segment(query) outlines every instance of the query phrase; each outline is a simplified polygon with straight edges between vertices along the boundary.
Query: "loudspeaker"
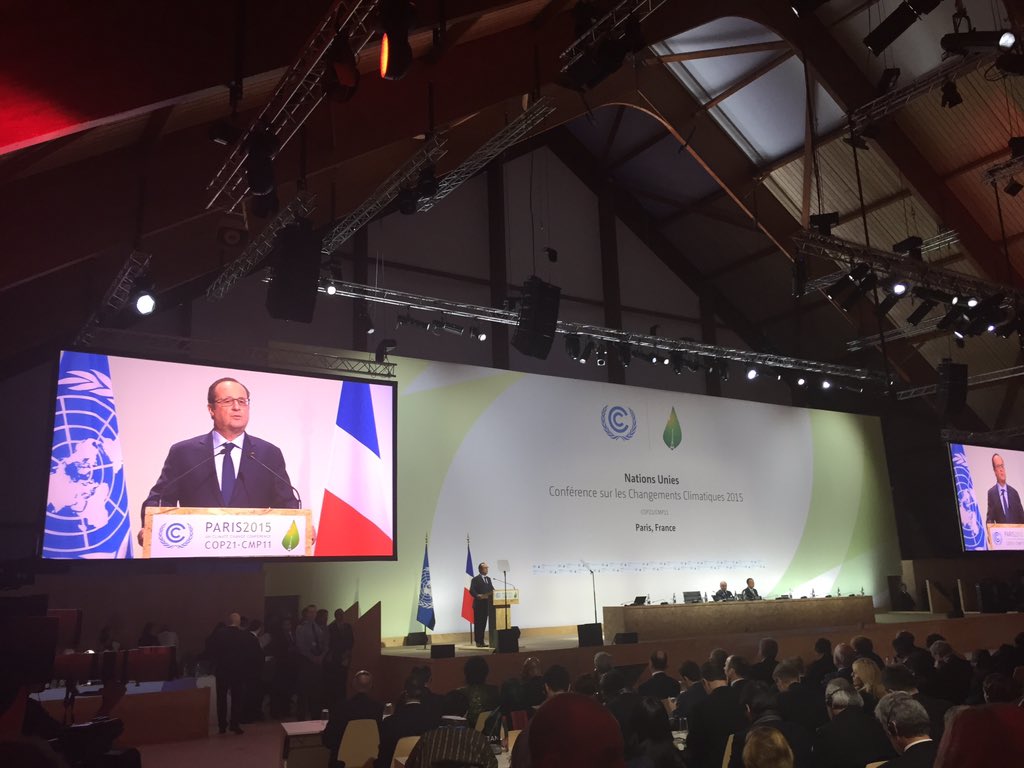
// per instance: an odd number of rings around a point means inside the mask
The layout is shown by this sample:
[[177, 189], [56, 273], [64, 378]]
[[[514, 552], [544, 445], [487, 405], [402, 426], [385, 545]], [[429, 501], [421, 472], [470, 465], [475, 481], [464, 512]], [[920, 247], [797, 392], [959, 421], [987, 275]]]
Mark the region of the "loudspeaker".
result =
[[622, 632], [614, 634], [613, 644], [617, 645], [624, 644], [638, 644], [638, 633], [634, 632]]
[[420, 632], [411, 632], [404, 638], [403, 645], [406, 646], [425, 646], [427, 643], [427, 636], [425, 631]]
[[282, 229], [277, 234], [276, 241], [267, 262], [273, 269], [273, 277], [267, 288], [266, 309], [272, 318], [308, 323], [312, 323], [318, 290], [321, 258], [320, 241], [313, 231], [311, 222], [305, 219], [298, 219]]
[[432, 659], [449, 658], [454, 658], [455, 654], [455, 644], [435, 644], [431, 646], [430, 655]]
[[519, 653], [519, 645], [520, 629], [515, 626], [509, 629], [498, 630], [497, 635], [497, 644], [496, 653]]
[[955, 363], [947, 358], [941, 361], [938, 367], [938, 379], [936, 396], [937, 408], [942, 415], [953, 415], [962, 410], [966, 403], [968, 370], [967, 365]]
[[560, 288], [544, 282], [534, 275], [523, 284], [520, 312], [515, 332], [511, 342], [513, 347], [525, 355], [545, 360], [548, 355], [555, 335], [560, 301]]
[[603, 646], [603, 632], [601, 623], [592, 623], [588, 624], [577, 624], [578, 642], [579, 647], [584, 647]]

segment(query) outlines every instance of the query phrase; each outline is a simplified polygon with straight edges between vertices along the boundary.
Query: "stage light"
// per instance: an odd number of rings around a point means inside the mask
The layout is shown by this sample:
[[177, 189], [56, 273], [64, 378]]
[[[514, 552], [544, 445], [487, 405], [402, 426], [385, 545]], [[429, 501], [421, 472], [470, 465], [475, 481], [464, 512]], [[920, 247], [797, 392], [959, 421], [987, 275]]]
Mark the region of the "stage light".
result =
[[884, 69], [876, 86], [876, 97], [881, 97], [887, 94], [891, 91], [895, 89], [901, 73], [900, 67], [890, 67]]
[[341, 30], [336, 36], [326, 56], [326, 65], [324, 71], [323, 84], [325, 95], [338, 102], [344, 103], [350, 100], [357, 91], [360, 78], [356, 57], [351, 47], [347, 31]]
[[251, 197], [251, 207], [253, 215], [263, 219], [269, 216], [278, 208], [278, 202], [273, 164], [273, 158], [280, 145], [276, 136], [267, 127], [259, 127], [253, 131], [246, 143], [247, 155], [245, 161], [246, 179]]
[[665, 356], [662, 361], [664, 365], [669, 365], [670, 361], [670, 358], [667, 356]]
[[970, 308], [978, 307], [979, 301], [976, 297], [971, 297], [967, 299], [967, 306]]
[[396, 329], [400, 328], [403, 326], [407, 325], [424, 330], [429, 330], [431, 325], [431, 324], [420, 320], [408, 314], [404, 315], [399, 315], [396, 319]]
[[400, 213], [404, 215], [414, 215], [417, 210], [419, 198], [415, 189], [408, 188], [400, 190], [397, 196], [397, 200]]
[[471, 327], [470, 332], [470, 336], [476, 340], [480, 342], [486, 341], [487, 337], [487, 333], [486, 332], [475, 327]]
[[955, 81], [949, 80], [944, 83], [941, 88], [941, 98], [940, 103], [941, 107], [947, 108], [951, 109], [959, 105], [964, 101], [962, 97], [959, 93]]
[[758, 372], [756, 368], [750, 367], [746, 372], [746, 377], [748, 381], [752, 381], [758, 377]]
[[810, 229], [822, 235], [829, 236], [833, 227], [838, 226], [840, 217], [838, 212], [830, 212], [819, 214], [811, 215], [809, 219]]
[[1011, 176], [1004, 188], [1005, 193], [1012, 197], [1016, 197], [1024, 187], [1020, 182]]
[[949, 54], [965, 55], [971, 52], [987, 53], [995, 50], [1008, 51], [1014, 47], [1016, 40], [1014, 33], [1007, 31], [971, 31], [967, 32], [957, 32], [944, 35], [940, 41], [942, 49]]
[[826, 295], [830, 300], [836, 301], [847, 291], [855, 286], [848, 273], [824, 290]]
[[651, 354], [650, 359], [651, 364], [656, 365], [659, 363], [660, 359], [658, 353], [657, 355], [657, 350], [653, 350]]
[[898, 296], [904, 295], [908, 289], [907, 284], [901, 280], [897, 280], [891, 283], [891, 289], [892, 293]]
[[154, 297], [149, 290], [142, 290], [137, 293], [133, 299], [133, 306], [136, 313], [144, 316], [152, 314], [156, 307], [156, 302]]
[[798, 377], [796, 381], [797, 385], [802, 387], [806, 385], [806, 379], [802, 376]]
[[830, 389], [832, 386], [831, 382], [827, 379], [823, 379], [821, 383], [822, 390], [823, 389]]
[[926, 299], [908, 316], [907, 321], [911, 326], [916, 326], [937, 306], [936, 302], [928, 299]]
[[337, 291], [336, 287], [333, 283], [329, 283], [324, 291], [330, 296], [336, 295]]
[[877, 57], [890, 45], [913, 25], [919, 17], [928, 13], [933, 10], [940, 4], [942, 0], [905, 0], [874, 29], [863, 39], [864, 45]]
[[421, 169], [416, 187], [416, 193], [419, 198], [430, 198], [437, 194], [439, 186], [438, 181], [435, 175], [435, 169], [433, 165], [429, 165]]
[[607, 362], [607, 352], [605, 347], [602, 345], [597, 348], [595, 360], [596, 365], [600, 367], [606, 366]]
[[617, 348], [620, 361], [624, 368], [628, 368], [631, 362], [632, 354], [632, 348], [628, 343], [620, 342]]
[[399, 80], [408, 72], [412, 62], [412, 52], [409, 40], [409, 31], [414, 22], [414, 14], [412, 4], [409, 0], [383, 0], [380, 4], [379, 25], [384, 34], [381, 41], [379, 65], [381, 77], [388, 80]]
[[578, 335], [572, 334], [566, 336], [565, 343], [566, 354], [573, 360], [578, 360], [580, 353], [580, 339]]
[[594, 341], [588, 341], [582, 353], [578, 359], [578, 362], [585, 365], [594, 351]]
[[385, 362], [389, 353], [397, 347], [397, 343], [395, 339], [387, 338], [381, 340], [378, 344], [375, 351], [375, 361], [379, 364]]
[[923, 261], [922, 251], [923, 241], [920, 236], [912, 235], [897, 243], [893, 244], [892, 249], [895, 253], [906, 255], [909, 258], [919, 261]]
[[366, 324], [366, 334], [371, 335], [375, 333], [375, 328], [371, 318], [364, 313], [363, 319]]
[[986, 328], [987, 332], [992, 333], [996, 332], [995, 331], [997, 326], [993, 323], [989, 323]]
[[683, 364], [683, 357], [681, 353], [677, 352], [673, 352], [670, 356], [674, 372], [678, 375], [682, 374]]

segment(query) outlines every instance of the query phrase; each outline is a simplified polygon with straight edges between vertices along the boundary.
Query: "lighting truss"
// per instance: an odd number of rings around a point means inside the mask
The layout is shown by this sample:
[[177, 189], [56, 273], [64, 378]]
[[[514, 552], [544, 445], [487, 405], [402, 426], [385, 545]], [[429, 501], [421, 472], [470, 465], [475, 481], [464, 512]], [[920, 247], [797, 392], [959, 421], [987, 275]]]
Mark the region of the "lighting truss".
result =
[[207, 300], [212, 301], [222, 299], [238, 280], [250, 274], [269, 254], [274, 246], [277, 235], [285, 227], [299, 219], [308, 217], [315, 208], [315, 195], [309, 196], [301, 192], [291, 202], [276, 215], [246, 247], [241, 255], [227, 265], [206, 291]]
[[508, 147], [518, 142], [550, 115], [556, 109], [545, 96], [534, 102], [524, 111], [473, 153], [456, 168], [444, 176], [438, 184], [438, 190], [434, 195], [421, 199], [418, 203], [417, 211], [426, 212], [472, 177]]
[[278, 140], [278, 153], [285, 146], [325, 97], [321, 84], [325, 69], [323, 59], [337, 35], [347, 35], [353, 40], [352, 51], [357, 57], [376, 32], [368, 20], [379, 4], [379, 0], [334, 0], [325, 15], [304, 46], [297, 59], [285, 72], [267, 104], [237, 142], [207, 187], [210, 197], [205, 208], [210, 209], [223, 195], [225, 199], [224, 208], [234, 211], [248, 191], [244, 170], [249, 139], [258, 128], [267, 128]]
[[1020, 173], [1024, 168], [1024, 156], [1012, 158], [992, 166], [985, 170], [982, 174], [982, 182], [989, 184], [995, 184], [1000, 181], [1008, 178]]
[[938, 67], [901, 88], [896, 89], [867, 103], [850, 113], [849, 118], [850, 129], [854, 135], [861, 135], [867, 127], [895, 113], [917, 98], [936, 88], [940, 88], [946, 82], [975, 70], [981, 65], [994, 59], [995, 54], [970, 53], [964, 56], [949, 58]]
[[850, 268], [856, 263], [865, 263], [886, 276], [904, 278], [918, 285], [955, 295], [973, 294], [979, 298], [996, 293], [1006, 293], [1011, 301], [1024, 299], [1018, 292], [1004, 285], [984, 280], [959, 272], [938, 267], [887, 251], [858, 244], [829, 235], [824, 235], [811, 231], [803, 231], [793, 237], [799, 255], [833, 260], [848, 264]]
[[[885, 331], [885, 337], [886, 341], [909, 339], [930, 334], [939, 330], [938, 326], [943, 317], [939, 315], [932, 318], [923, 320], [916, 326], [911, 325], [901, 326]], [[846, 348], [849, 353], [880, 345], [878, 333], [872, 335], [851, 340], [846, 343]]]
[[[586, 336], [596, 342], [601, 341], [611, 344], [623, 343], [635, 347], [656, 349], [661, 354], [678, 352], [709, 360], [726, 360], [774, 369], [783, 369], [855, 380], [887, 386], [890, 381], [885, 374], [873, 370], [789, 357], [770, 353], [760, 353], [723, 347], [686, 340], [648, 335], [572, 322], [558, 321], [555, 332], [563, 334]], [[377, 287], [335, 280], [323, 282], [319, 290], [325, 294], [329, 285], [335, 289], [335, 296], [356, 299], [415, 310], [440, 313], [448, 317], [456, 317], [510, 326], [518, 324], [519, 314], [516, 310], [501, 309], [435, 298]]]
[[395, 378], [395, 363], [378, 363], [373, 359], [359, 359], [293, 348], [257, 347], [240, 346], [234, 341], [209, 340], [141, 333], [122, 329], [98, 328], [95, 332], [96, 343], [111, 352], [123, 351], [137, 354], [141, 350], [162, 358], [208, 361], [214, 360], [243, 366], [250, 365], [258, 367], [350, 373], [385, 378]]
[[951, 442], [977, 442], [991, 444], [999, 444], [1012, 438], [1024, 435], [1024, 424], [999, 430], [987, 431], [966, 431], [951, 429], [944, 429], [939, 432], [942, 439]]
[[959, 239], [958, 234], [955, 230], [947, 229], [930, 238], [925, 239], [922, 243], [920, 250], [922, 254], [953, 246], [959, 244]]
[[353, 235], [396, 198], [400, 191], [416, 181], [422, 169], [437, 162], [446, 152], [447, 138], [442, 134], [435, 134], [427, 139], [424, 145], [399, 168], [394, 171], [372, 194], [369, 198], [334, 226], [323, 238], [321, 248], [323, 254], [330, 255], [336, 251]]
[[623, 36], [625, 22], [632, 16], [636, 14], [637, 21], [641, 22], [657, 10], [667, 0], [622, 0], [578, 38], [564, 51], [560, 55], [563, 65], [560, 72], [565, 73], [572, 65], [585, 55], [586, 51], [599, 41], [603, 39]]
[[[976, 386], [998, 382], [1024, 375], [1024, 366], [1016, 366], [1010, 368], [998, 370], [972, 376], [967, 379], [968, 388]], [[933, 384], [903, 389], [897, 392], [897, 400], [906, 400], [935, 394], [937, 390], [937, 384]]]
[[149, 253], [133, 250], [120, 269], [105, 293], [98, 308], [94, 310], [76, 337], [75, 343], [80, 346], [90, 346], [95, 332], [105, 313], [116, 313], [125, 307], [135, 288], [138, 279], [146, 271], [152, 257]]

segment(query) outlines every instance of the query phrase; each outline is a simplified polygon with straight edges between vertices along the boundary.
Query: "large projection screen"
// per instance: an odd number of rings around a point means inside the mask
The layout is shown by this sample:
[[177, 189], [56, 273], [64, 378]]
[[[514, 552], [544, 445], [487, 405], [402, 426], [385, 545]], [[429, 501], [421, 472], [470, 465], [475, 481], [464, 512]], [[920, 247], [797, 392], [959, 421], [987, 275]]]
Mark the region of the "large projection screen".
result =
[[963, 549], [969, 551], [1024, 550], [1024, 507], [1016, 486], [1024, 483], [1024, 452], [950, 442], [949, 447], [955, 494], [955, 508], [959, 517]]
[[[396, 398], [393, 384], [64, 351], [60, 357], [54, 404], [53, 438], [41, 557], [48, 559], [136, 559], [151, 554], [141, 543], [143, 502], [168, 511], [153, 514], [147, 539], [154, 557], [205, 558], [253, 557], [395, 559], [395, 472]], [[232, 377], [251, 393], [245, 409], [245, 435], [233, 460], [237, 477], [230, 503], [223, 502], [220, 469], [215, 469], [214, 408], [207, 406], [207, 391], [213, 381]], [[240, 401], [225, 406], [242, 411]], [[284, 489], [269, 496], [265, 488]]]

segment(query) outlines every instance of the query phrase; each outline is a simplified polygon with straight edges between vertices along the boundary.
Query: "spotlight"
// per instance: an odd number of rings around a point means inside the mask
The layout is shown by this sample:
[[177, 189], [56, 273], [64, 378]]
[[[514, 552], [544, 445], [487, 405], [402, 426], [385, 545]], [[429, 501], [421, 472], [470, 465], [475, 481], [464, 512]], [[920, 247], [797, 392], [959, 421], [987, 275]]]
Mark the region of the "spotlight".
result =
[[947, 34], [941, 38], [941, 46], [944, 51], [951, 54], [964, 55], [973, 52], [987, 53], [995, 50], [1008, 51], [1014, 47], [1016, 40], [1014, 33], [1007, 31], [972, 31]]
[[798, 386], [802, 387], [806, 385], [806, 379], [802, 376], [801, 376], [797, 378], [796, 382]]
[[917, 19], [933, 10], [940, 4], [942, 0], [905, 0], [874, 29], [863, 39], [864, 45], [877, 57], [890, 45], [913, 25]]
[[915, 309], [911, 312], [906, 321], [913, 326], [917, 326], [937, 305], [935, 301], [926, 299]]
[[876, 97], [880, 97], [886, 95], [895, 88], [899, 79], [901, 72], [900, 68], [896, 67], [884, 68], [876, 87]]
[[430, 330], [431, 324], [420, 320], [408, 314], [405, 315], [399, 315], [396, 319], [396, 329], [400, 328], [403, 326], [407, 325], [424, 330]]
[[433, 165], [428, 165], [421, 170], [416, 188], [416, 193], [418, 198], [430, 198], [437, 194], [439, 186], [435, 173], [435, 169]]
[[375, 327], [371, 318], [365, 314], [363, 318], [366, 324], [366, 331], [367, 335], [371, 335], [375, 333]]
[[397, 347], [397, 343], [395, 339], [387, 338], [381, 340], [378, 344], [375, 351], [375, 361], [379, 364], [385, 362], [389, 353]]
[[336, 295], [337, 291], [336, 287], [333, 283], [329, 283], [324, 291], [330, 296]]
[[681, 353], [677, 352], [673, 352], [670, 356], [674, 372], [678, 375], [682, 374], [683, 364], [683, 357]]
[[400, 189], [397, 197], [398, 205], [400, 213], [404, 215], [414, 215], [417, 210], [419, 198], [415, 189]]
[[831, 234], [832, 228], [838, 226], [839, 222], [839, 212], [830, 212], [827, 213], [811, 215], [809, 221], [811, 229], [819, 234], [827, 236]]
[[245, 162], [246, 179], [252, 199], [252, 212], [256, 217], [265, 218], [272, 214], [278, 207], [275, 177], [273, 167], [273, 159], [280, 145], [276, 136], [266, 127], [260, 127], [253, 131], [246, 143], [247, 156]]
[[821, 388], [826, 390], [831, 388], [832, 387], [832, 383], [827, 379], [823, 379], [821, 383]]
[[971, 297], [967, 299], [967, 306], [970, 308], [978, 307], [979, 301], [976, 297]]
[[652, 350], [651, 354], [650, 359], [651, 364], [656, 365], [659, 363], [660, 359], [658, 353], [657, 355], [657, 350]]
[[605, 347], [606, 346], [602, 345], [597, 348], [595, 362], [597, 366], [601, 367], [606, 366], [607, 362], [607, 352]]
[[470, 337], [480, 342], [486, 341], [487, 337], [487, 333], [475, 327], [470, 327]]
[[752, 381], [758, 377], [758, 372], [756, 368], [752, 367], [746, 371], [746, 377], [748, 381]]
[[1004, 188], [1005, 193], [1012, 197], [1016, 197], [1024, 187], [1020, 182], [1011, 176]]
[[628, 368], [630, 364], [632, 356], [632, 349], [629, 344], [625, 342], [618, 343], [618, 353], [621, 364], [624, 368]]
[[566, 354], [574, 361], [578, 359], [580, 354], [580, 339], [578, 335], [572, 334], [566, 336], [565, 341]]
[[923, 260], [922, 252], [923, 240], [918, 236], [912, 235], [897, 243], [893, 244], [892, 249], [895, 253], [906, 255], [909, 258], [919, 261]]
[[669, 365], [670, 361], [670, 357], [666, 356], [662, 359], [662, 363], [665, 365]]
[[582, 353], [578, 359], [578, 362], [585, 365], [588, 361], [589, 357], [593, 354], [594, 350], [594, 341], [588, 341]]
[[891, 283], [890, 288], [891, 292], [897, 296], [901, 296], [905, 294], [908, 288], [907, 284], [901, 280], [897, 279]]
[[152, 314], [156, 307], [156, 302], [152, 293], [148, 290], [140, 290], [133, 298], [133, 306], [136, 313], [144, 316]]
[[379, 25], [383, 32], [381, 43], [379, 65], [381, 77], [388, 80], [398, 80], [405, 76], [412, 63], [412, 51], [409, 42], [409, 31], [414, 22], [413, 4], [408, 0], [384, 0], [380, 4]]
[[941, 88], [941, 99], [940, 103], [942, 107], [951, 109], [959, 105], [964, 101], [962, 97], [959, 93], [955, 81], [949, 80], [944, 83]]
[[833, 301], [837, 301], [839, 297], [852, 288], [853, 284], [850, 280], [848, 275], [843, 275], [840, 279], [825, 289], [825, 293], [828, 298]]
[[359, 85], [360, 75], [357, 65], [357, 59], [351, 47], [348, 33], [343, 29], [335, 37], [325, 58], [327, 65], [324, 70], [323, 84], [325, 95], [338, 102], [347, 102], [353, 97]]

